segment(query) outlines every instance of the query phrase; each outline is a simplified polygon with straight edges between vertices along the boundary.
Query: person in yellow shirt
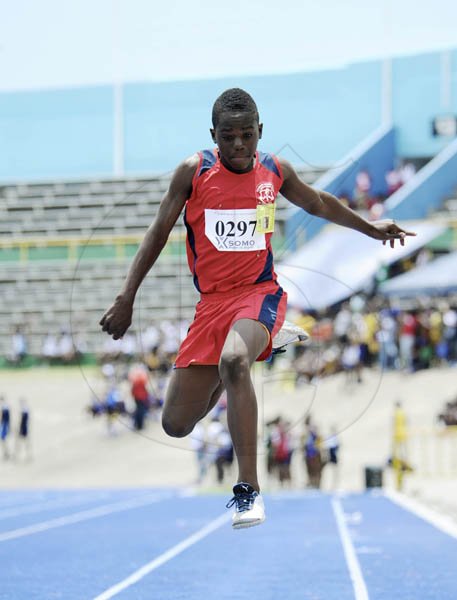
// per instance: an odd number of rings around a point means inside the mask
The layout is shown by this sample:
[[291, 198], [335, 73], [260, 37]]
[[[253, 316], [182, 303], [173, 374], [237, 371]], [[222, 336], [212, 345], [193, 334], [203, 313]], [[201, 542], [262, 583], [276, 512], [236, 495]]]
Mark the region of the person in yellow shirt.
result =
[[398, 399], [395, 404], [393, 420], [393, 436], [392, 459], [392, 463], [396, 476], [396, 481], [397, 489], [402, 489], [404, 473], [412, 470], [407, 461], [407, 447], [408, 431], [407, 418], [401, 402]]

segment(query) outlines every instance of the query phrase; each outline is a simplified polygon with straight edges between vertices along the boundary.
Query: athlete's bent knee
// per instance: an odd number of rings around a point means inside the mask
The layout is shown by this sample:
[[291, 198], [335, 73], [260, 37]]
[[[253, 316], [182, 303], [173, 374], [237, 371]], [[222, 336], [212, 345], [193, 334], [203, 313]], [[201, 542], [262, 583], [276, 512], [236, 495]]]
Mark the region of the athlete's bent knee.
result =
[[192, 431], [193, 427], [186, 424], [180, 423], [173, 419], [162, 415], [162, 426], [166, 434], [172, 437], [181, 438], [187, 436]]
[[227, 351], [222, 353], [220, 360], [219, 367], [220, 375], [223, 382], [235, 382], [245, 377], [249, 372], [250, 366], [248, 356], [243, 353], [239, 353], [231, 351]]

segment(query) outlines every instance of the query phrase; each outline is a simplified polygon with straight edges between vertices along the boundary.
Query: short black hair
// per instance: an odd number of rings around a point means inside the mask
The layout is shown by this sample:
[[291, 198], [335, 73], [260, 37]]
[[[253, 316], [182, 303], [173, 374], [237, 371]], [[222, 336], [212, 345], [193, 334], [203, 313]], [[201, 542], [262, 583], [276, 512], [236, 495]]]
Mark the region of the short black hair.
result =
[[256, 120], [259, 121], [259, 115], [256, 103], [255, 102], [249, 93], [239, 88], [230, 88], [222, 93], [216, 100], [214, 103], [212, 111], [212, 119], [213, 127], [216, 128], [218, 124], [221, 113], [226, 112], [232, 112], [236, 111], [253, 113]]

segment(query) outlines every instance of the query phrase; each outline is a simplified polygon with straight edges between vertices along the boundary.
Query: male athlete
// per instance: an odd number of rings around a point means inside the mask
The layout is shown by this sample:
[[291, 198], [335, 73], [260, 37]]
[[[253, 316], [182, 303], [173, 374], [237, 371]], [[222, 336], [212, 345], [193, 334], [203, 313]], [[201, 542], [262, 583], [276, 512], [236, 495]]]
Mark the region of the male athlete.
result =
[[353, 229], [394, 246], [395, 238], [403, 245], [406, 235], [414, 235], [403, 230], [392, 221], [368, 222], [327, 193], [315, 190], [301, 181], [292, 166], [284, 159], [256, 151], [262, 129], [256, 104], [250, 95], [239, 88], [226, 90], [213, 105], [211, 137], [217, 148], [196, 153], [177, 167], [154, 222], [149, 228], [131, 266], [122, 290], [100, 321], [103, 330], [117, 339], [121, 338], [131, 324], [134, 299], [140, 284], [159, 256], [178, 217], [184, 207], [187, 232], [187, 254], [195, 285], [201, 296], [192, 325], [180, 348], [165, 400], [162, 423], [167, 434], [174, 437], [185, 437], [216, 403], [222, 390], [226, 389], [228, 401], [228, 423], [238, 463], [239, 474], [231, 505], [235, 506], [232, 524], [235, 529], [259, 525], [266, 518], [257, 475], [257, 402], [249, 370], [254, 361], [267, 359], [271, 352], [273, 338], [283, 324], [286, 307], [286, 295], [277, 282], [270, 240], [274, 226], [274, 203], [279, 192], [294, 204], [312, 214]]

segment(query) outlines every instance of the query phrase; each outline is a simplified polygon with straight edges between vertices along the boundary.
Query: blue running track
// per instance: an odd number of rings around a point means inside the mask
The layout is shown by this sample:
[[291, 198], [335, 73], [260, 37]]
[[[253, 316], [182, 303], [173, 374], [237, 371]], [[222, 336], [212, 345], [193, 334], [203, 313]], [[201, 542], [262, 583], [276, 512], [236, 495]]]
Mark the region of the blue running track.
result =
[[122, 600], [258, 600], [456, 600], [457, 527], [451, 525], [440, 528], [381, 494], [348, 495], [337, 497], [315, 493], [286, 493], [266, 496], [267, 520], [261, 527], [232, 532], [229, 512], [223, 508], [228, 497], [190, 495], [178, 490], [156, 489], [123, 490], [36, 491], [0, 492], [0, 599], [11, 600], [106, 600], [113, 597]]

